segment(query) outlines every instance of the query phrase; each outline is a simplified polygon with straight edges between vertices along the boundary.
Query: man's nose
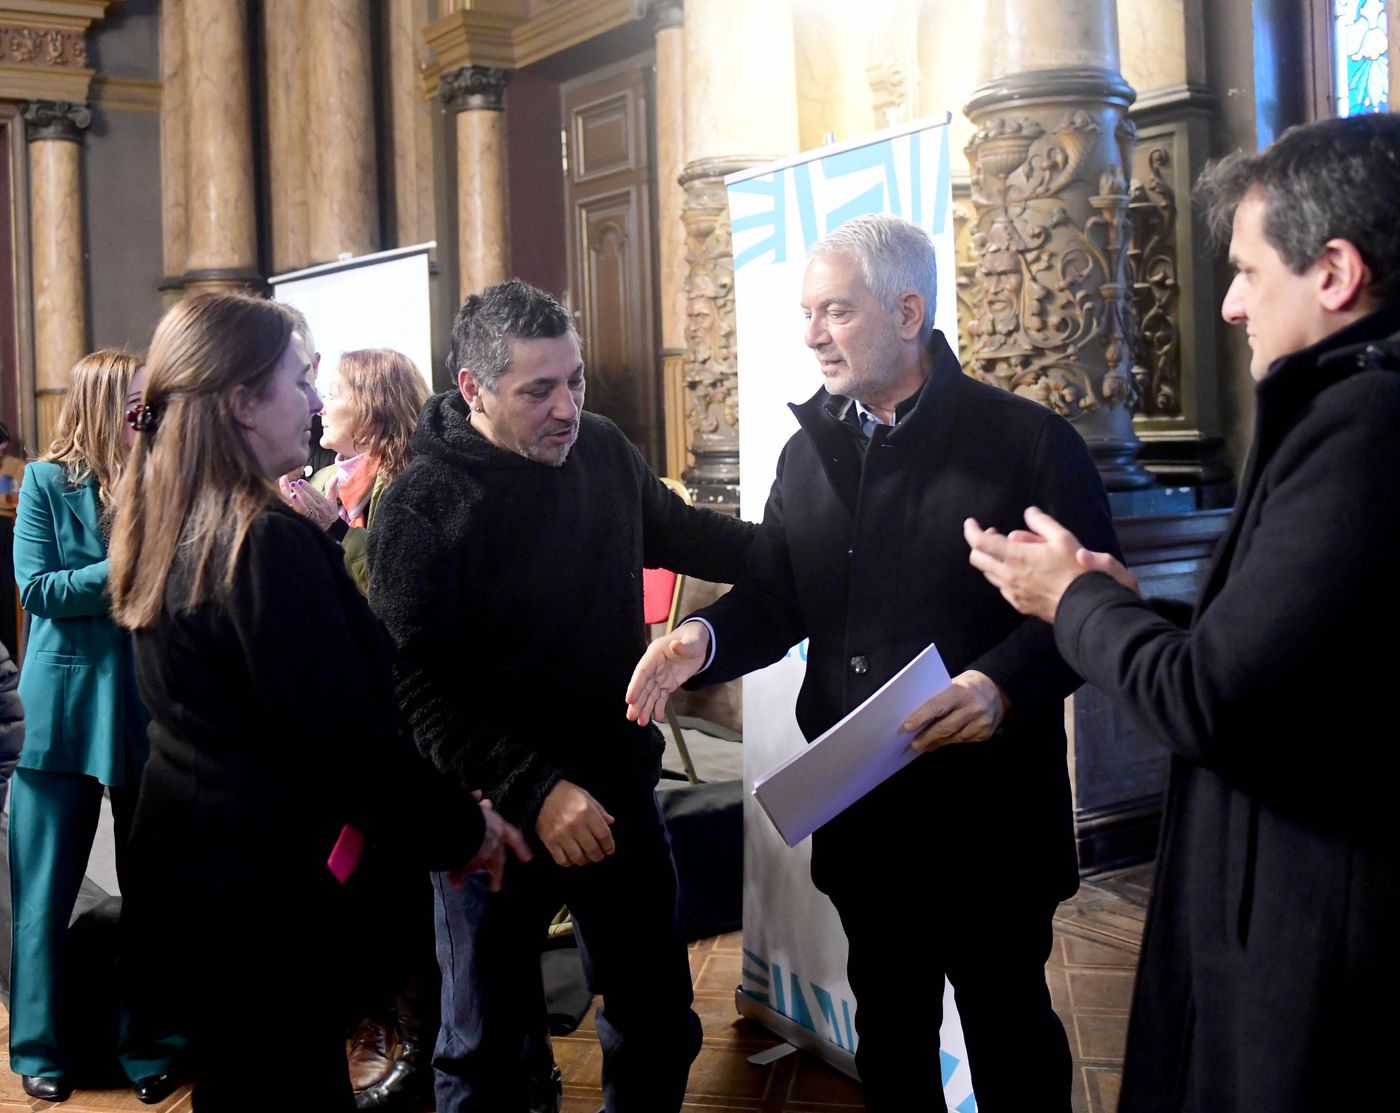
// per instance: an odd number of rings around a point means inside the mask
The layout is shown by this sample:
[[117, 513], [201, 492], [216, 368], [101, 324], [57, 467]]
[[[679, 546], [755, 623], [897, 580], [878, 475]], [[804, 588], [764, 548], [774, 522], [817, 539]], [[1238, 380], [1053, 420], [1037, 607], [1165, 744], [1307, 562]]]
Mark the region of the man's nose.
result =
[[825, 324], [821, 318], [814, 316], [807, 321], [804, 337], [804, 341], [809, 348], [817, 348], [829, 342], [829, 336]]
[[1239, 288], [1242, 276], [1237, 275], [1232, 281], [1222, 302], [1221, 309], [1222, 318], [1229, 324], [1241, 324], [1247, 320], [1247, 315]]
[[559, 421], [573, 421], [577, 419], [581, 406], [573, 391], [566, 385], [554, 392], [551, 417]]

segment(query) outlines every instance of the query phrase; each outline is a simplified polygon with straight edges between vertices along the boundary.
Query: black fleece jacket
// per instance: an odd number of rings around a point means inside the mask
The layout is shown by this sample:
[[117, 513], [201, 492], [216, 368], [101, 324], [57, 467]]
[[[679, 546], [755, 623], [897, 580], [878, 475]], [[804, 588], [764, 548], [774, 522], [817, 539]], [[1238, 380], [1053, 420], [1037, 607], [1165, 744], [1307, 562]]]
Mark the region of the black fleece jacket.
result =
[[506, 818], [529, 829], [552, 786], [563, 777], [589, 790], [606, 808], [619, 792], [653, 788], [659, 773], [660, 735], [625, 720], [624, 689], [645, 646], [641, 568], [664, 567], [718, 582], [732, 582], [743, 569], [754, 527], [732, 517], [688, 506], [660, 482], [618, 428], [605, 417], [584, 412], [578, 439], [564, 465], [556, 468], [496, 447], [471, 427], [461, 395], [450, 391], [429, 400], [412, 440], [415, 459], [384, 493], [369, 544], [370, 601], [398, 645], [397, 683], [400, 700], [420, 749], [435, 765], [468, 789], [480, 789]]

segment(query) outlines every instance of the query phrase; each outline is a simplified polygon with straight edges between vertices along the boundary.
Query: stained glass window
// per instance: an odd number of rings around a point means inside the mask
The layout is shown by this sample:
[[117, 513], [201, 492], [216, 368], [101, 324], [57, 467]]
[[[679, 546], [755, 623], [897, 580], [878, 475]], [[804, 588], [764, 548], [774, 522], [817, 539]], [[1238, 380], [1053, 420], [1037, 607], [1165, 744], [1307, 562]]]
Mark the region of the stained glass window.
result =
[[1346, 116], [1362, 113], [1388, 111], [1389, 66], [1388, 47], [1388, 9], [1390, 5], [1386, 0], [1334, 0], [1334, 66], [1337, 115]]

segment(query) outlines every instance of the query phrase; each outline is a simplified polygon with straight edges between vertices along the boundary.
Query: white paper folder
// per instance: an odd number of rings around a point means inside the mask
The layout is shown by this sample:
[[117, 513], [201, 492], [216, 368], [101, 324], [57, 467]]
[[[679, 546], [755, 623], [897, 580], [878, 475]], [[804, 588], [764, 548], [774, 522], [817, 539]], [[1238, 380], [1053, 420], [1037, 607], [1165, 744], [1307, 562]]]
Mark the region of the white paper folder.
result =
[[900, 729], [903, 722], [920, 705], [949, 686], [951, 678], [935, 645], [931, 644], [871, 696], [812, 743], [755, 781], [752, 793], [790, 848], [921, 755], [908, 747], [913, 735]]

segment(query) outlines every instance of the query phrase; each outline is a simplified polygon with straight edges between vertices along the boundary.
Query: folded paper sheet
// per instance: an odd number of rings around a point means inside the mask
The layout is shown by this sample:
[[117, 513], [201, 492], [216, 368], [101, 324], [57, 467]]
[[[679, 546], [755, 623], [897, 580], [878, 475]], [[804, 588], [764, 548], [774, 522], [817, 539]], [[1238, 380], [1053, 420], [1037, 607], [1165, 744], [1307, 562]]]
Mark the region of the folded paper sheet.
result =
[[755, 781], [752, 793], [789, 847], [794, 846], [920, 755], [908, 747], [913, 734], [900, 730], [903, 721], [920, 705], [949, 686], [951, 678], [935, 645], [931, 644], [870, 697], [806, 747]]

